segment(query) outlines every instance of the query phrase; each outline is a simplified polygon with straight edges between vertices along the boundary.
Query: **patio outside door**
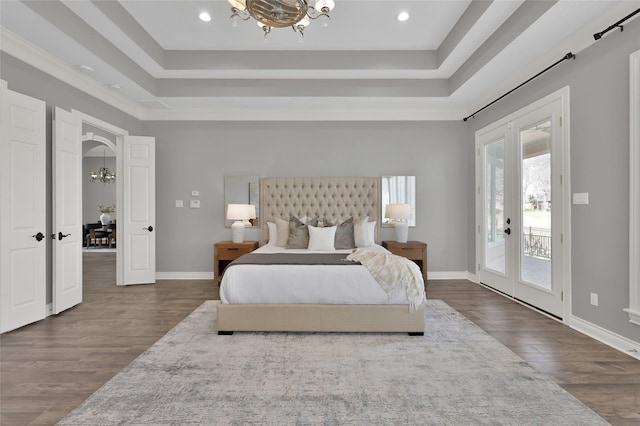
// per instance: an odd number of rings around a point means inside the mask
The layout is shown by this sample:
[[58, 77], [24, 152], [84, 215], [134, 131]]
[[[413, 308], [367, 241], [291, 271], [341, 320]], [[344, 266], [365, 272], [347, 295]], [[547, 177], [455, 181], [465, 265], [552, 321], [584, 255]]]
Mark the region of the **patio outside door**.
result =
[[560, 318], [564, 314], [563, 305], [562, 218], [563, 200], [562, 181], [562, 133], [561, 122], [562, 102], [560, 98], [521, 111], [501, 123], [496, 123], [476, 133], [477, 161], [477, 174], [478, 270], [477, 274], [480, 282], [508, 295]]

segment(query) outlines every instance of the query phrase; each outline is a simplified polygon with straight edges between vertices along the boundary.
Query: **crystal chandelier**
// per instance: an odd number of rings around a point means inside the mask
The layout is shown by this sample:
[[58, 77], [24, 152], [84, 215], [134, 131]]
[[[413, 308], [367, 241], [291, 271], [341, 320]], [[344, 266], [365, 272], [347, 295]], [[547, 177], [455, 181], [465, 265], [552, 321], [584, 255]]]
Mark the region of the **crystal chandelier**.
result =
[[299, 36], [299, 40], [302, 41], [304, 30], [309, 24], [311, 20], [322, 18], [323, 22], [323, 26], [327, 26], [330, 18], [329, 13], [335, 5], [333, 0], [315, 0], [315, 5], [311, 7], [308, 0], [228, 0], [231, 6], [232, 16], [231, 14], [232, 24], [235, 28], [238, 24], [238, 19], [246, 21], [252, 18], [256, 20], [258, 27], [264, 30], [265, 40], [272, 28], [282, 28], [290, 26]]
[[90, 182], [94, 182], [98, 181], [104, 183], [110, 183], [115, 182], [116, 177], [115, 173], [110, 172], [110, 171], [106, 166], [106, 149], [103, 153], [103, 167], [100, 167], [99, 172], [91, 171], [90, 174]]

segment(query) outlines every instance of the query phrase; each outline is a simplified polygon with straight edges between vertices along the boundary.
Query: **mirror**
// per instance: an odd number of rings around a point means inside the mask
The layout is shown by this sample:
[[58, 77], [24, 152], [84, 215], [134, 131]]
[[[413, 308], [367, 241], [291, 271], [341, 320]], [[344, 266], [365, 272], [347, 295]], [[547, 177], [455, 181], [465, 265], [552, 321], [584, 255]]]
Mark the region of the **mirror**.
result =
[[224, 196], [225, 200], [224, 207], [225, 226], [230, 228], [233, 221], [226, 219], [226, 213], [228, 204], [251, 204], [256, 206], [256, 219], [250, 219], [251, 227], [258, 227], [260, 214], [259, 209], [259, 176], [225, 176], [224, 181]]
[[384, 217], [387, 204], [409, 204], [411, 207], [412, 217], [406, 221], [410, 227], [416, 227], [416, 190], [415, 186], [416, 176], [383, 176], [381, 179], [381, 209], [382, 226], [391, 227], [391, 219]]

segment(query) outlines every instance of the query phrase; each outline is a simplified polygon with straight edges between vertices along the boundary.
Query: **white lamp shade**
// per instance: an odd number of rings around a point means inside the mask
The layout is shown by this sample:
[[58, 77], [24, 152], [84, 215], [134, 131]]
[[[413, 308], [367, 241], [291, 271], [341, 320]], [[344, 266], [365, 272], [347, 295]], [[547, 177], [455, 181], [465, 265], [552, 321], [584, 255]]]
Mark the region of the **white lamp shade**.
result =
[[247, 211], [247, 215], [248, 215], [247, 219], [254, 219], [257, 217], [256, 214], [256, 209], [255, 205], [246, 205]]
[[249, 218], [248, 213], [247, 204], [228, 204], [227, 209], [226, 218], [230, 220], [243, 220]]
[[388, 204], [385, 209], [385, 218], [400, 220], [409, 220], [412, 216], [411, 206], [408, 204]]

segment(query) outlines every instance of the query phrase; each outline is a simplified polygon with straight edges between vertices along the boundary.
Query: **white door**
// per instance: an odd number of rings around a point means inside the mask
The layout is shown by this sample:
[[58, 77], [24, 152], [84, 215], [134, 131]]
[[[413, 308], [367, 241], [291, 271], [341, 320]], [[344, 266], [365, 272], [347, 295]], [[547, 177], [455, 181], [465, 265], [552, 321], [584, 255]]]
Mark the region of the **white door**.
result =
[[81, 207], [82, 209], [82, 122], [80, 118], [62, 109], [55, 107], [53, 125], [54, 130], [53, 145], [53, 253], [53, 313], [57, 314], [82, 302], [82, 247], [83, 229]]
[[478, 159], [477, 167], [478, 257], [478, 280], [497, 290], [558, 317], [562, 318], [564, 313], [563, 294], [564, 287], [562, 233], [564, 198], [561, 179], [563, 162], [563, 133], [561, 129], [562, 100], [557, 97], [518, 112], [505, 122], [492, 125], [478, 132], [476, 138]]
[[0, 150], [0, 332], [5, 332], [45, 318], [46, 314], [46, 241], [45, 237], [46, 205], [46, 130], [45, 102], [11, 91], [3, 85], [1, 89]]
[[156, 268], [155, 193], [155, 138], [151, 137], [131, 136], [125, 136], [122, 150], [124, 175], [123, 184], [124, 201], [123, 210], [123, 253], [124, 257], [123, 280], [123, 285], [155, 283]]

